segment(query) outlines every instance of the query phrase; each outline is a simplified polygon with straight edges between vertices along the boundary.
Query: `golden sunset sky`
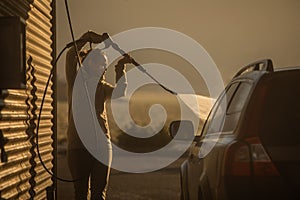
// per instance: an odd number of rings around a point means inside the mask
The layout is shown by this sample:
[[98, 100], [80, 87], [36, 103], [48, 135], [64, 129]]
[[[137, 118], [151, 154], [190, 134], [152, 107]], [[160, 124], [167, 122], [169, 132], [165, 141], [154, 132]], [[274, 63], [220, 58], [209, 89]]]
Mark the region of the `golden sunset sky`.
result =
[[[69, 0], [69, 4], [73, 27], [76, 39], [89, 29], [99, 33], [107, 32], [112, 35], [134, 28], [149, 27], [161, 27], [175, 30], [187, 35], [195, 40], [205, 48], [215, 62], [223, 77], [224, 83], [228, 82], [239, 68], [253, 61], [264, 58], [271, 58], [275, 66], [279, 67], [300, 65], [300, 0], [200, 0], [115, 0], [87, 0], [83, 1]], [[71, 35], [67, 21], [67, 17], [63, 0], [57, 2], [57, 48], [59, 52], [63, 48], [65, 44], [71, 42]], [[144, 54], [137, 54], [136, 59], [142, 62], [150, 62], [152, 56], [148, 57]], [[64, 63], [64, 58], [59, 63], [58, 78], [62, 79], [64, 75], [63, 67]], [[171, 62], [166, 61], [165, 63], [173, 65], [175, 61]], [[181, 60], [176, 63], [182, 66]], [[160, 62], [156, 55], [156, 62]]]

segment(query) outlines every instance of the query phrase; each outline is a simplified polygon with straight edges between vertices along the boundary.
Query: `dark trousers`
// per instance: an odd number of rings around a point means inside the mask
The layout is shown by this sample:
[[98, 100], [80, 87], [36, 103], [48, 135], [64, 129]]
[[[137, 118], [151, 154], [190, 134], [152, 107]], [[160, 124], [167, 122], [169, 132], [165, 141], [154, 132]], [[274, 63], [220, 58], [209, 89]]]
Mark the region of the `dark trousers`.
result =
[[106, 198], [106, 192], [109, 178], [110, 168], [100, 162], [96, 159], [85, 149], [77, 149], [73, 150], [68, 150], [68, 162], [71, 174], [73, 179], [80, 179], [74, 183], [75, 195], [75, 200], [86, 200], [88, 191], [89, 183], [89, 179], [90, 177], [91, 200], [101, 200]]

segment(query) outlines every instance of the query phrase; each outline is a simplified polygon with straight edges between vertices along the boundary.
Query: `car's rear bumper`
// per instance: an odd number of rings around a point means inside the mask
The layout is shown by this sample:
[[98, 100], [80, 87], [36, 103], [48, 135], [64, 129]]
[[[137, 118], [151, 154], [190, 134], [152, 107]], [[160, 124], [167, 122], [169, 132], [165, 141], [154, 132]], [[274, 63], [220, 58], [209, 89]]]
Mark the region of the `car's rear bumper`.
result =
[[296, 193], [296, 191], [286, 183], [286, 181], [279, 177], [227, 177], [220, 187], [217, 191], [217, 199], [258, 199], [300, 199], [300, 195]]

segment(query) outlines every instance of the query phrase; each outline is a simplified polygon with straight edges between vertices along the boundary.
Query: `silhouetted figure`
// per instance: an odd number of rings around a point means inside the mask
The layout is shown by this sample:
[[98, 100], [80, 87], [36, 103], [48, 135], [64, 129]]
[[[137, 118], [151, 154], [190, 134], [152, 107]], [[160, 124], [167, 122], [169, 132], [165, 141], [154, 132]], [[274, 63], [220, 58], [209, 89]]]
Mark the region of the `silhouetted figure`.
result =
[[[68, 126], [67, 134], [68, 138], [68, 161], [71, 174], [74, 179], [80, 179], [74, 183], [75, 193], [75, 199], [82, 200], [87, 198], [87, 196], [89, 185], [89, 177], [90, 179], [91, 199], [105, 199], [110, 170], [110, 165], [112, 158], [112, 150], [105, 108], [105, 101], [110, 98], [115, 87], [106, 82], [105, 81], [105, 73], [107, 65], [107, 57], [102, 53], [100, 49], [95, 49], [85, 52], [81, 50], [87, 42], [98, 43], [102, 42], [102, 36], [90, 31], [82, 35], [83, 36], [76, 42], [77, 47], [80, 52], [80, 56], [83, 62], [84, 69], [82, 69], [85, 78], [88, 83], [89, 80], [96, 81], [97, 86], [95, 100], [95, 108], [98, 121], [101, 128], [106, 137], [102, 137], [107, 141], [101, 141], [101, 153], [105, 154], [106, 164], [100, 162], [86, 149], [77, 133], [72, 111], [72, 95], [74, 83], [78, 72], [77, 57], [75, 47], [71, 47], [67, 53], [66, 62], [66, 74], [68, 86], [68, 103], [69, 107]], [[126, 65], [124, 64], [132, 62], [132, 58], [126, 54], [117, 64], [115, 67], [117, 88], [118, 88], [118, 96], [125, 95], [125, 91], [127, 85], [125, 73]], [[82, 95], [87, 95], [83, 90]], [[84, 133], [88, 135], [92, 133]], [[83, 81], [82, 84], [86, 84]]]

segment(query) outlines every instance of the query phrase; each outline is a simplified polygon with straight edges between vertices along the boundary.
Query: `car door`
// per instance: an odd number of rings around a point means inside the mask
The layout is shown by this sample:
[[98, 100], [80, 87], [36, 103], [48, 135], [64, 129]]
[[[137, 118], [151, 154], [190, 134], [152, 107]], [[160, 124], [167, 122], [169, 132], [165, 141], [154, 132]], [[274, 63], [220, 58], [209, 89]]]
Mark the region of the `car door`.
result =
[[200, 195], [209, 198], [217, 196], [219, 184], [221, 180], [221, 172], [222, 170], [224, 153], [227, 146], [235, 140], [237, 136], [235, 132], [235, 129], [240, 121], [240, 116], [241, 112], [245, 106], [251, 90], [253, 87], [251, 79], [239, 79], [230, 83], [226, 88], [225, 93], [222, 94], [213, 108], [204, 126], [200, 140], [195, 145], [191, 150], [189, 160], [189, 179], [190, 177], [189, 189], [190, 199], [198, 199]]
[[[238, 86], [238, 83], [235, 83], [228, 86], [224, 93], [222, 93], [216, 102], [211, 111], [207, 119], [202, 132], [200, 140], [191, 148], [190, 153], [188, 159], [188, 183], [187, 181], [189, 198], [192, 199], [199, 199], [198, 195], [210, 196], [208, 181], [207, 183], [207, 167], [210, 167], [209, 171], [216, 171], [216, 169], [211, 169], [216, 167], [216, 163], [218, 162], [218, 158], [215, 157], [218, 151], [214, 151], [219, 148], [217, 142], [221, 134], [222, 129], [224, 124], [224, 117], [226, 112], [227, 106], [235, 92]], [[201, 187], [199, 184], [199, 180], [201, 180]], [[207, 189], [200, 189], [205, 188]]]

